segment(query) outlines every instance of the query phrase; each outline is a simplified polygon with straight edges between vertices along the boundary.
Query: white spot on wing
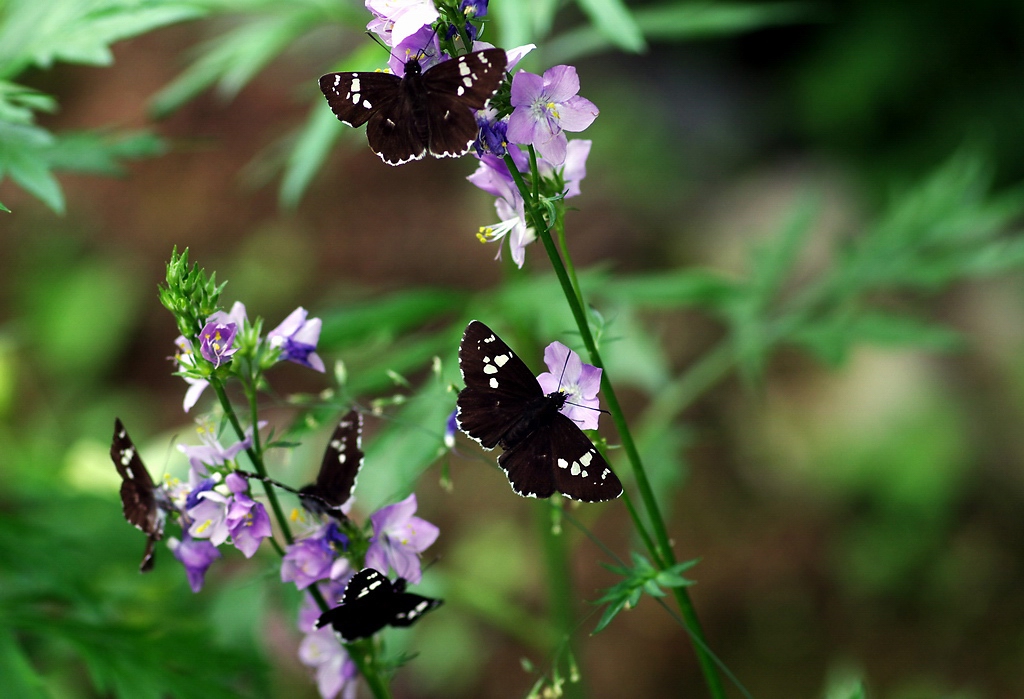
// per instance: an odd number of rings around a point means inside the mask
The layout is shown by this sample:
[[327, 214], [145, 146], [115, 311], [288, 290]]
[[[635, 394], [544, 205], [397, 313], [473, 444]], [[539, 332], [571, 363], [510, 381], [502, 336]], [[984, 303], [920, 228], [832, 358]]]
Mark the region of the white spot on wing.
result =
[[490, 387], [494, 389], [497, 389], [499, 384], [498, 385], [498, 381], [496, 378], [492, 377], [489, 382]]
[[512, 355], [498, 355], [495, 359], [495, 364], [499, 367], [503, 367], [510, 359]]

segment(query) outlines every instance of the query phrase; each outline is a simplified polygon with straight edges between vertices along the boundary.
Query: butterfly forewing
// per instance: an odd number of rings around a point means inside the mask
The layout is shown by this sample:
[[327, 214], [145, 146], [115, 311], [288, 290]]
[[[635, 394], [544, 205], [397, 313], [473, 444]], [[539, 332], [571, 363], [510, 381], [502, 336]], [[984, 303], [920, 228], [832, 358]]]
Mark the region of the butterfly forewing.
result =
[[320, 87], [332, 110], [341, 121], [351, 126], [367, 123], [367, 139], [372, 149], [388, 164], [397, 165], [421, 158], [429, 151], [434, 157], [456, 157], [466, 153], [476, 138], [477, 132], [474, 110], [482, 109], [497, 91], [505, 77], [506, 55], [502, 49], [486, 49], [440, 63], [421, 73], [418, 61], [414, 59], [406, 62], [406, 74], [402, 79], [387, 73], [353, 72], [331, 73], [320, 77]]
[[391, 73], [377, 72], [340, 72], [323, 75], [319, 81], [320, 87], [332, 110], [341, 122], [356, 128], [367, 122], [373, 114], [379, 110], [389, 108], [398, 98], [401, 79]]
[[148, 535], [148, 542], [140, 568], [144, 573], [152, 568], [155, 542], [162, 539], [166, 514], [158, 501], [155, 485], [151, 477], [138, 454], [137, 449], [118, 417], [115, 422], [110, 454], [115, 467], [122, 478], [120, 493], [124, 516], [127, 521]]
[[527, 366], [489, 327], [478, 321], [473, 321], [467, 326], [459, 350], [459, 365], [466, 388], [459, 394], [457, 420], [460, 428], [488, 449], [498, 445], [512, 423], [516, 421], [530, 403], [544, 396], [541, 387]]
[[307, 509], [317, 512], [328, 512], [345, 504], [351, 497], [364, 460], [364, 454], [361, 447], [362, 415], [355, 410], [351, 410], [340, 419], [329, 441], [315, 482], [301, 489], [300, 494]]

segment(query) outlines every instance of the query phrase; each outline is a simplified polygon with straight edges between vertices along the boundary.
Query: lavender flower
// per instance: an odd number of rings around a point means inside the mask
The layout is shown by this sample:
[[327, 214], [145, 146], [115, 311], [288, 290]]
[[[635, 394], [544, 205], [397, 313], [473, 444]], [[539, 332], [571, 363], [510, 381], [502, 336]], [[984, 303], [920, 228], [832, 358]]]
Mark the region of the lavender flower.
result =
[[[219, 466], [233, 460], [241, 452], [249, 448], [253, 445], [254, 430], [251, 426], [247, 429], [245, 439], [227, 448], [221, 446], [213, 432], [212, 426], [200, 424], [197, 429], [202, 444], [194, 446], [178, 445], [178, 449], [188, 458], [191, 470], [200, 476], [206, 476], [208, 472], [207, 466]], [[260, 422], [260, 428], [267, 423]]]
[[209, 321], [204, 327], [199, 336], [200, 344], [200, 354], [217, 367], [238, 351], [233, 345], [238, 327], [234, 324], [220, 324]]
[[577, 94], [579, 90], [579, 81], [575, 67], [562, 65], [550, 68], [541, 76], [521, 71], [514, 76], [511, 87], [511, 104], [515, 108], [510, 118], [507, 135], [510, 142], [526, 145], [534, 145], [543, 157], [556, 165], [562, 165], [566, 156], [567, 139], [563, 131], [577, 132], [586, 129], [600, 112], [593, 103]]
[[[186, 371], [195, 368], [195, 357], [191, 345], [183, 335], [175, 339], [175, 344], [178, 349], [172, 359], [176, 362], [178, 371]], [[184, 380], [189, 384], [183, 403], [183, 408], [186, 413], [195, 405], [204, 390], [210, 385], [208, 380], [187, 376], [183, 376]]]
[[457, 418], [458, 412], [457, 408], [450, 413], [446, 424], [446, 428], [444, 436], [444, 443], [447, 449], [453, 449], [455, 445], [455, 436], [458, 431], [458, 422]]
[[299, 590], [304, 589], [316, 581], [342, 575], [347, 571], [347, 566], [335, 565], [336, 549], [347, 546], [347, 539], [338, 529], [336, 524], [332, 522], [324, 526], [313, 536], [302, 539], [288, 546], [282, 562], [281, 573], [282, 582], [294, 582]]
[[376, 16], [367, 26], [367, 30], [378, 33], [388, 46], [396, 46], [426, 25], [430, 25], [439, 18], [439, 14], [432, 0], [365, 0], [365, 7]]
[[228, 510], [229, 498], [211, 487], [199, 493], [196, 498], [197, 504], [187, 510], [187, 516], [193, 521], [187, 533], [194, 538], [209, 539], [214, 546], [218, 546], [225, 542], [230, 534], [226, 520]]
[[552, 342], [545, 350], [545, 363], [550, 371], [540, 374], [537, 378], [545, 395], [559, 390], [568, 396], [561, 412], [574, 421], [582, 429], [598, 429], [599, 401], [597, 396], [601, 383], [602, 369], [583, 363], [579, 355], [560, 342]]
[[417, 508], [417, 497], [413, 494], [401, 502], [383, 508], [370, 516], [374, 533], [365, 557], [365, 566], [384, 572], [391, 568], [400, 577], [413, 584], [419, 583], [422, 576], [418, 554], [431, 545], [439, 536], [439, 529], [434, 525], [420, 518], [413, 516]]
[[439, 38], [429, 23], [402, 40], [392, 48], [388, 64], [392, 73], [400, 77], [404, 76], [405, 63], [413, 58], [417, 59], [423, 71], [448, 58], [440, 49]]
[[195, 539], [185, 534], [183, 542], [173, 537], [168, 539], [168, 546], [174, 555], [185, 567], [190, 587], [194, 593], [199, 593], [204, 583], [205, 573], [214, 560], [221, 556], [215, 545], [206, 540]]
[[258, 549], [263, 539], [272, 534], [270, 519], [263, 505], [252, 500], [248, 493], [249, 485], [248, 481], [238, 474], [232, 473], [227, 476], [226, 483], [234, 494], [229, 504], [226, 516], [226, 523], [234, 546], [244, 554], [246, 558], [251, 558]]
[[[472, 183], [487, 192], [497, 197], [495, 207], [500, 219], [498, 223], [481, 227], [477, 237], [483, 242], [497, 242], [508, 236], [510, 251], [515, 262], [520, 268], [525, 262], [525, 246], [534, 241], [536, 237], [533, 228], [528, 226], [525, 217], [525, 205], [503, 159], [490, 155], [483, 155], [478, 170], [467, 178]], [[509, 151], [518, 167], [521, 161], [525, 161], [525, 155], [518, 148]], [[496, 257], [500, 257], [501, 247]]]
[[281, 359], [294, 362], [321, 372], [325, 371], [324, 363], [315, 351], [321, 331], [322, 321], [318, 318], [307, 319], [307, 311], [300, 306], [294, 311], [279, 325], [268, 333], [267, 337], [270, 347], [281, 350]]
[[334, 699], [340, 692], [343, 699], [355, 699], [358, 675], [357, 667], [336, 637], [332, 627], [326, 626], [306, 634], [299, 647], [299, 658], [302, 663], [316, 669], [317, 686], [322, 699]]

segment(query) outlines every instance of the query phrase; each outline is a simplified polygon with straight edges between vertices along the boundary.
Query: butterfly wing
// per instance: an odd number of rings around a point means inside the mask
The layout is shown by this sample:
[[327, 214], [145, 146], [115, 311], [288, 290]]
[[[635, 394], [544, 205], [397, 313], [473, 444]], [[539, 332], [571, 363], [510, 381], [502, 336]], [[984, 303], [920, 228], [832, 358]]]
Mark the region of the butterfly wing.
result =
[[332, 435], [325, 452], [315, 483], [302, 489], [299, 495], [308, 497], [302, 500], [307, 509], [317, 512], [324, 512], [330, 509], [339, 508], [351, 498], [364, 460], [364, 454], [361, 448], [362, 415], [352, 409], [343, 416]]
[[466, 388], [459, 393], [457, 404], [457, 421], [460, 428], [488, 450], [497, 446], [511, 425], [517, 421], [529, 404], [543, 397], [542, 389], [533, 374], [523, 361], [485, 324], [474, 320], [467, 326], [459, 350], [459, 366]]
[[498, 90], [505, 76], [507, 58], [504, 49], [493, 48], [462, 55], [457, 58], [440, 63], [427, 70], [423, 75], [423, 83], [429, 96], [441, 94], [456, 98], [463, 107], [470, 110], [483, 109], [489, 100]]
[[388, 624], [397, 627], [407, 627], [412, 625], [424, 614], [438, 607], [443, 604], [443, 600], [427, 597], [412, 593], [403, 592], [393, 595]]
[[597, 502], [615, 499], [623, 493], [620, 481], [589, 439], [569, 417], [557, 412], [552, 420], [540, 426], [526, 438], [501, 454], [497, 462], [505, 472], [514, 491], [521, 496], [547, 498], [556, 491], [574, 500], [585, 502]]
[[414, 128], [417, 122], [414, 111], [414, 102], [401, 97], [379, 108], [370, 119], [367, 125], [367, 139], [371, 148], [388, 165], [399, 165], [423, 158], [428, 149], [426, 141], [426, 130]]
[[152, 569], [154, 562], [153, 556], [155, 541], [162, 540], [165, 514], [157, 502], [155, 485], [141, 459], [135, 446], [119, 418], [116, 417], [110, 454], [113, 462], [122, 479], [120, 491], [124, 516], [127, 521], [148, 535], [148, 542], [140, 568], [143, 573]]
[[502, 49], [488, 49], [465, 55], [436, 65], [423, 73], [423, 86], [426, 94], [429, 137], [429, 152], [436, 157], [459, 157], [467, 152], [477, 138], [478, 128], [473, 110], [483, 109], [489, 100], [498, 90], [505, 76], [506, 56]]
[[377, 110], [390, 107], [399, 97], [401, 79], [393, 74], [381, 72], [339, 72], [326, 74], [319, 79], [320, 88], [337, 118], [348, 126], [357, 127], [367, 122]]
[[392, 614], [391, 607], [395, 593], [393, 585], [385, 575], [372, 568], [364, 568], [353, 575], [342, 595], [341, 604], [322, 614], [316, 623], [317, 629], [330, 624], [346, 642], [371, 636], [390, 622]]

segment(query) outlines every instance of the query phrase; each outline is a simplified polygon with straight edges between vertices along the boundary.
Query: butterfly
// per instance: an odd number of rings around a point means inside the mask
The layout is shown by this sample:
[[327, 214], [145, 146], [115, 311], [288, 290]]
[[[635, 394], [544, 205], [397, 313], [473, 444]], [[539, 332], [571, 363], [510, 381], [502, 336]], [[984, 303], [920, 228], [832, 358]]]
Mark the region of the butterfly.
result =
[[370, 147], [386, 164], [397, 165], [422, 158], [428, 151], [435, 157], [458, 157], [465, 154], [477, 137], [478, 129], [474, 110], [483, 109], [504, 80], [507, 60], [504, 50], [492, 48], [467, 54], [439, 63], [424, 71], [416, 57], [406, 62], [404, 77], [382, 72], [330, 72], [319, 79], [319, 85], [331, 108], [340, 121], [355, 128], [367, 122], [367, 137]]
[[406, 592], [406, 581], [400, 577], [393, 583], [382, 573], [372, 568], [364, 568], [353, 575], [345, 588], [339, 605], [322, 614], [316, 623], [317, 629], [330, 624], [345, 642], [349, 642], [371, 636], [385, 626], [410, 627], [419, 617], [441, 605], [444, 601]]
[[622, 484], [589, 439], [571, 419], [560, 412], [568, 396], [559, 390], [545, 395], [539, 383], [525, 363], [485, 324], [474, 320], [467, 326], [459, 348], [459, 365], [466, 386], [459, 394], [457, 401], [457, 421], [460, 429], [489, 450], [499, 445], [504, 450], [498, 460], [514, 491], [521, 496], [547, 498], [557, 491], [574, 500], [592, 502], [611, 500], [622, 495]]
[[341, 508], [351, 497], [355, 487], [358, 474], [363, 464], [364, 456], [361, 446], [362, 415], [355, 410], [351, 410], [342, 417], [329, 441], [315, 482], [299, 489], [300, 500], [305, 508], [312, 512], [342, 517]]
[[151, 477], [139, 456], [136, 448], [119, 418], [116, 418], [110, 454], [114, 464], [122, 479], [120, 493], [125, 519], [147, 535], [148, 540], [140, 568], [140, 572], [147, 572], [153, 569], [155, 543], [163, 538], [166, 514], [170, 507], [169, 500], [162, 489], [157, 489]]
[[341, 509], [350, 499], [354, 490], [358, 474], [363, 464], [364, 456], [361, 446], [362, 415], [353, 409], [341, 418], [328, 443], [316, 480], [298, 490], [274, 479], [244, 470], [235, 470], [237, 474], [247, 478], [260, 480], [297, 495], [304, 508], [313, 513], [329, 515], [343, 521], [348, 519]]

